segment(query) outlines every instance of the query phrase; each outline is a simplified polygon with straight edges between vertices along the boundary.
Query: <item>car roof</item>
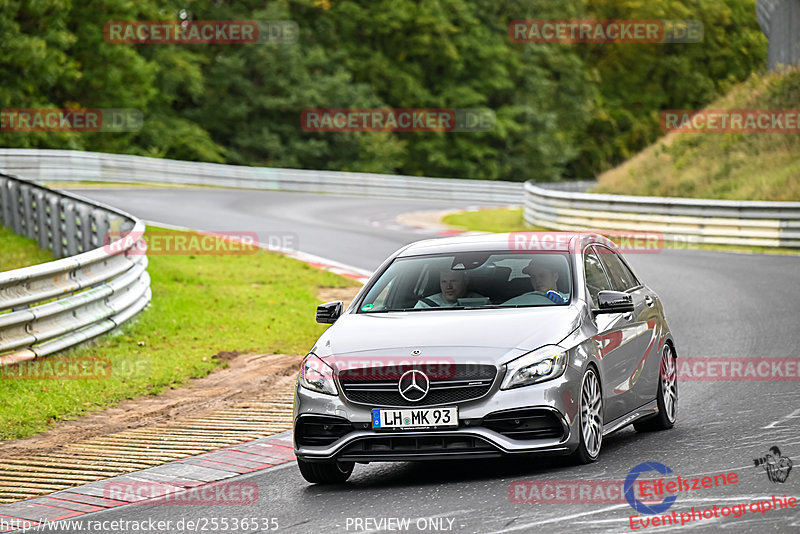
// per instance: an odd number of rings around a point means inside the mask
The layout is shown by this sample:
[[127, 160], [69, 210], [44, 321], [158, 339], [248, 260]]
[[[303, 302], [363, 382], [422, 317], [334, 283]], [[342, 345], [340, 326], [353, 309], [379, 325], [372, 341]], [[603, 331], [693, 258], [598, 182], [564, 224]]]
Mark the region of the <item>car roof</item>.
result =
[[484, 251], [494, 251], [537, 252], [541, 251], [554, 252], [569, 252], [580, 251], [586, 244], [598, 242], [608, 246], [610, 241], [598, 234], [583, 232], [543, 231], [537, 232], [489, 233], [463, 235], [451, 237], [430, 239], [414, 242], [399, 252], [398, 257], [414, 256], [432, 254], [473, 252]]

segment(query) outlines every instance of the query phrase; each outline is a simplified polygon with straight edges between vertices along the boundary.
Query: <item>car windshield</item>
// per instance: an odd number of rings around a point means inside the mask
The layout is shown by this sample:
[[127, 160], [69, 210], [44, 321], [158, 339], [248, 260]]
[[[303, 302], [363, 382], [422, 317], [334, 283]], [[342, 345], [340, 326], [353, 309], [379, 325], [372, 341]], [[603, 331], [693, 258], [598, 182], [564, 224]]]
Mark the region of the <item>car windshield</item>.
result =
[[373, 284], [359, 305], [359, 313], [376, 313], [400, 311], [431, 311], [436, 310], [562, 306], [569, 303], [572, 284], [572, 274], [567, 254], [547, 252], [532, 253], [482, 252], [478, 253], [431, 255], [396, 259]]

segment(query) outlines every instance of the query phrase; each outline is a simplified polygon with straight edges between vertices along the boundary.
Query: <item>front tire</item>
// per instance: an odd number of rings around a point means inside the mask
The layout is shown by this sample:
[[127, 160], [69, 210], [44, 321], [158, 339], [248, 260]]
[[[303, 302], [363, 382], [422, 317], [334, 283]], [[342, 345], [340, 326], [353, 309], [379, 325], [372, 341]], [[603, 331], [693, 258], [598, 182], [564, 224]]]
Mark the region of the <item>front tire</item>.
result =
[[593, 367], [589, 367], [583, 377], [581, 389], [579, 414], [580, 440], [578, 448], [572, 453], [571, 458], [574, 463], [581, 464], [587, 464], [597, 461], [602, 443], [603, 423], [603, 406], [602, 391], [597, 373]]
[[677, 372], [677, 360], [673, 351], [669, 344], [665, 344], [659, 369], [659, 384], [657, 392], [657, 398], [658, 414], [652, 417], [634, 423], [634, 428], [639, 432], [648, 432], [672, 429], [676, 420], [678, 395]]
[[323, 462], [309, 462], [298, 458], [297, 463], [303, 478], [310, 483], [323, 484], [336, 484], [345, 482], [353, 472], [354, 466], [354, 462], [339, 462], [335, 461]]

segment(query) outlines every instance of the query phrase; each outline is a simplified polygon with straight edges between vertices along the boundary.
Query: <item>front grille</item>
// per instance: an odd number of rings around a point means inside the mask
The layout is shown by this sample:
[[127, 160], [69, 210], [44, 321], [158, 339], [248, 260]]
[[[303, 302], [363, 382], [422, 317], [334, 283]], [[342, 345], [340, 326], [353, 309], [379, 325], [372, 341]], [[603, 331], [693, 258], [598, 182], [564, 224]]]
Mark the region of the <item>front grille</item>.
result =
[[[345, 397], [351, 402], [375, 407], [384, 406], [427, 406], [458, 403], [478, 399], [489, 392], [497, 371], [494, 365], [456, 364], [446, 378], [430, 380], [430, 390], [422, 400], [416, 402], [408, 401], [400, 395], [397, 379], [364, 379], [365, 373], [362, 369], [343, 370], [339, 374], [339, 380]], [[373, 376], [381, 376], [380, 370], [370, 370]], [[399, 370], [403, 372], [416, 367], [408, 366]], [[396, 368], [392, 368], [392, 375], [399, 376]]]
[[555, 438], [561, 438], [564, 434], [564, 429], [558, 417], [551, 410], [535, 409], [515, 409], [491, 413], [484, 418], [482, 426], [515, 440], [525, 440]]
[[365, 460], [370, 461], [394, 459], [423, 459], [427, 457], [444, 458], [450, 456], [458, 456], [471, 455], [484, 457], [499, 456], [501, 452], [486, 441], [479, 437], [458, 435], [438, 435], [436, 436], [403, 436], [381, 437], [367, 437], [359, 439], [351, 443], [336, 457], [340, 460]]
[[340, 417], [315, 415], [304, 415], [299, 418], [295, 428], [295, 438], [298, 445], [305, 446], [320, 446], [329, 445], [348, 433], [353, 430], [352, 424], [346, 419]]

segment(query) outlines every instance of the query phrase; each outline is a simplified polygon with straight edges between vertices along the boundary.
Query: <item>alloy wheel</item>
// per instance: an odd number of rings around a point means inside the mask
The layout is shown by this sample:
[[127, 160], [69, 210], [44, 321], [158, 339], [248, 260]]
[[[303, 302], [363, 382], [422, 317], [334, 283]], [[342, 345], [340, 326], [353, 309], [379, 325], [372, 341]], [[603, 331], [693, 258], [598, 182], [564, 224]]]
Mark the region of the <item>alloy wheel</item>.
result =
[[661, 362], [660, 373], [662, 399], [665, 410], [665, 415], [670, 423], [674, 423], [676, 419], [677, 403], [677, 370], [676, 359], [669, 345], [665, 345]]
[[602, 396], [599, 381], [594, 370], [590, 369], [586, 372], [582, 388], [581, 403], [581, 430], [587, 454], [592, 457], [596, 457], [599, 453], [602, 441], [603, 422], [602, 411]]

